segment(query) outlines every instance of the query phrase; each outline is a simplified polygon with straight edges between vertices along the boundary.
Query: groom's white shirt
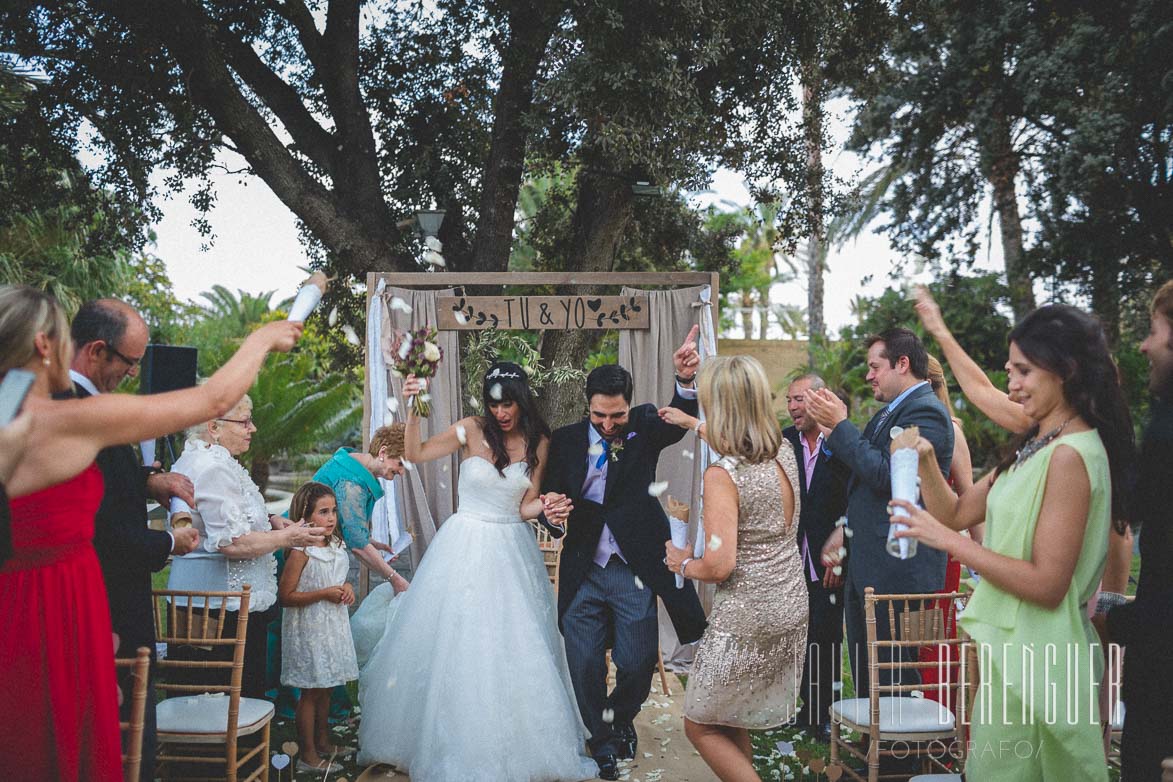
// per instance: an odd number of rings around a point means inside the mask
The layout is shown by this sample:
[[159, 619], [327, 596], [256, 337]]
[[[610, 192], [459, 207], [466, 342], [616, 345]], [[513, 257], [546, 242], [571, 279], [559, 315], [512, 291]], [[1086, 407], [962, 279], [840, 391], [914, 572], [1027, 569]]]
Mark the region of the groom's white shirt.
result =
[[[583, 498], [601, 505], [604, 500], [607, 475], [610, 459], [604, 459], [601, 467], [597, 466], [600, 457], [591, 455], [588, 447], [588, 467], [582, 490]], [[604, 524], [593, 558], [594, 564], [605, 568], [612, 555], [618, 556], [623, 562], [627, 561], [607, 524]], [[594, 426], [588, 423], [588, 438], [590, 447], [604, 440]], [[696, 388], [687, 389], [676, 383], [676, 393], [685, 399], [696, 399]]]

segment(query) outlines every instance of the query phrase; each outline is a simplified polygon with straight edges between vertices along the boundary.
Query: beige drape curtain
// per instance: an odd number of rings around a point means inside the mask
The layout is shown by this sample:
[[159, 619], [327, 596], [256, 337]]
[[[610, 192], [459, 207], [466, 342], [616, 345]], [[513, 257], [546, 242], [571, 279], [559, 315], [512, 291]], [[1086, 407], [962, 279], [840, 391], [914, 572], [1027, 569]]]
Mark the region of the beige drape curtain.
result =
[[[414, 537], [411, 548], [412, 568], [416, 568], [440, 525], [455, 511], [459, 455], [453, 455], [415, 466], [397, 480], [400, 517]], [[436, 376], [430, 383], [432, 413], [421, 422], [421, 438], [425, 440], [445, 430], [462, 417], [462, 395], [458, 335], [457, 331], [439, 331], [436, 340], [444, 355]], [[395, 331], [414, 330], [437, 322], [436, 297], [453, 295], [453, 290], [418, 290], [388, 287], [381, 296], [382, 348], [388, 367], [394, 359], [390, 352]], [[388, 389], [400, 403], [398, 419], [402, 420], [407, 408], [402, 393], [402, 380], [388, 372]], [[400, 298], [412, 308], [410, 314], [389, 306], [392, 298]]]
[[[622, 295], [648, 295], [651, 322], [648, 330], [624, 330], [620, 332], [619, 363], [632, 373], [634, 382], [633, 404], [649, 402], [662, 406], [670, 401], [675, 382], [675, 371], [672, 358], [693, 325], [700, 325], [702, 332], [699, 347], [702, 357], [713, 354], [715, 346], [709, 336], [712, 326], [709, 307], [709, 285], [671, 290], [642, 290], [624, 287]], [[663, 451], [658, 465], [657, 481], [668, 481], [669, 487], [661, 499], [665, 504], [669, 495], [690, 506], [690, 540], [696, 540], [701, 513], [701, 479], [708, 462], [708, 449], [694, 432], [688, 432], [680, 443]], [[659, 613], [660, 644], [666, 663], [684, 667], [692, 662], [692, 645], [681, 646], [662, 606]], [[713, 587], [695, 582], [706, 612], [711, 608]]]

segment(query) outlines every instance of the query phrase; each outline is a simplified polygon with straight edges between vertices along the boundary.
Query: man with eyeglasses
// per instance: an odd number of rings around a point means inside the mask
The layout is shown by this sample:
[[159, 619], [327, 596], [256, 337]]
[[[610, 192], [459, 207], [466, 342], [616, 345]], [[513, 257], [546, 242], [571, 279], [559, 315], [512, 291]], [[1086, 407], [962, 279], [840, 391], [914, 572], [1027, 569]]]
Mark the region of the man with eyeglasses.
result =
[[[149, 529], [147, 517], [148, 496], [167, 506], [172, 495], [194, 505], [194, 491], [191, 481], [184, 476], [142, 466], [131, 444], [103, 449], [96, 460], [104, 479], [104, 496], [95, 519], [94, 545], [104, 574], [113, 628], [121, 640], [117, 655], [131, 658], [138, 646], [148, 646], [154, 661], [155, 633], [151, 600], [151, 573], [163, 569], [170, 554], [181, 555], [192, 551], [200, 540], [195, 528], [176, 529], [171, 533]], [[101, 299], [83, 304], [70, 326], [75, 349], [70, 371], [77, 397], [114, 392], [126, 377], [136, 375], [149, 339], [149, 329], [139, 314], [126, 303], [113, 299]], [[153, 779], [156, 740], [154, 686], [148, 686], [143, 741], [142, 779]], [[120, 685], [124, 693], [131, 692], [129, 674], [120, 672]], [[123, 719], [128, 719], [130, 699], [125, 699]]]

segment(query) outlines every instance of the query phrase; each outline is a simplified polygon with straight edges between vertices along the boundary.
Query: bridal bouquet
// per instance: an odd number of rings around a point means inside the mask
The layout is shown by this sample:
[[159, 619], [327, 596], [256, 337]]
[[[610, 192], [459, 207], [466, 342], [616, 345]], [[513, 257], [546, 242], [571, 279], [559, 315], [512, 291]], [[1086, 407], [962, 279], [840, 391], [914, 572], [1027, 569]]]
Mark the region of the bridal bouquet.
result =
[[[439, 364], [443, 357], [443, 351], [434, 341], [437, 335], [436, 329], [426, 326], [415, 331], [408, 331], [401, 334], [395, 361], [391, 364], [391, 370], [402, 376], [413, 375], [419, 378], [427, 379], [435, 376]], [[413, 413], [418, 417], [426, 418], [431, 414], [430, 393], [424, 391], [408, 400]]]

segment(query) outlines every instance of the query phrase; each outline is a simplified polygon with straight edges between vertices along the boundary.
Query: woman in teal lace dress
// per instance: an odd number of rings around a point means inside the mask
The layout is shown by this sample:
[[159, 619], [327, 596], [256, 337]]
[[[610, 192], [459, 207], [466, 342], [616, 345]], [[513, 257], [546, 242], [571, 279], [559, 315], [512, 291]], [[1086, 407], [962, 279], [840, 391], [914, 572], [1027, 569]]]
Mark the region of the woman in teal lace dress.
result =
[[[932, 461], [931, 446], [920, 440], [922, 493], [927, 511], [894, 500], [912, 514], [904, 534], [946, 552], [983, 575], [959, 622], [978, 645], [981, 682], [972, 713], [972, 743], [966, 769], [966, 780], [1060, 780], [1072, 782], [1107, 780], [1096, 694], [1105, 658], [1085, 610], [1105, 568], [1110, 520], [1127, 518], [1123, 503], [1125, 477], [1134, 447], [1131, 422], [1102, 328], [1095, 319], [1073, 307], [1054, 304], [1032, 312], [1011, 332], [1008, 371], [1010, 393], [1034, 423], [1015, 454], [958, 499], [951, 491]], [[957, 532], [986, 522], [986, 549]]]

